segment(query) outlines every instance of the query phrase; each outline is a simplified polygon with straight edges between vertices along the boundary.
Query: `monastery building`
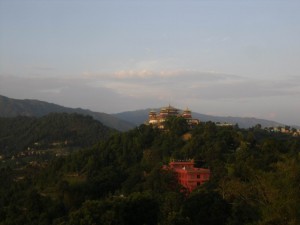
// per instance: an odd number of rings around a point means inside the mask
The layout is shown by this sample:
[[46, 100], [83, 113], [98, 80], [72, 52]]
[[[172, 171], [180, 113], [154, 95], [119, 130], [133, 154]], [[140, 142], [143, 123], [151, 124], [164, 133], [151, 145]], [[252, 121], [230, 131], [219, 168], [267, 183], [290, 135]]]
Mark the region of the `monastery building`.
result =
[[173, 116], [177, 117], [181, 117], [185, 119], [190, 127], [191, 128], [200, 123], [198, 119], [194, 119], [192, 118], [192, 114], [190, 110], [188, 108], [181, 113], [180, 110], [173, 107], [169, 105], [169, 106], [161, 108], [159, 113], [158, 113], [155, 111], [151, 110], [149, 113], [149, 118], [147, 124], [155, 126], [161, 129], [164, 129], [164, 123], [168, 117], [172, 117]]

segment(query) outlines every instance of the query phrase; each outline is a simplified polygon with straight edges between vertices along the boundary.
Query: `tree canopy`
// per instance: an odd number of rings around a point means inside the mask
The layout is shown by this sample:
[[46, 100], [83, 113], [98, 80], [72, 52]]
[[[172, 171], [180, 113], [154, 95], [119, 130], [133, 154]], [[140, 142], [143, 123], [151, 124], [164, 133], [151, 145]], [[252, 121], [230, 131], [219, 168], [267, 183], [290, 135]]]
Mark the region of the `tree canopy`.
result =
[[[24, 169], [25, 176], [19, 180], [20, 172], [7, 167], [0, 170], [0, 224], [58, 224], [62, 225], [79, 224], [160, 224], [167, 225], [176, 224], [184, 225], [201, 224], [212, 225], [216, 224], [233, 225], [259, 225], [282, 224], [295, 225], [300, 223], [300, 138], [281, 134], [273, 134], [258, 128], [252, 129], [240, 129], [236, 127], [219, 127], [210, 122], [200, 124], [192, 130], [185, 129], [183, 121], [174, 118], [167, 122], [168, 131], [143, 125], [124, 133], [113, 133], [106, 139], [99, 138], [97, 144], [89, 147], [82, 147], [81, 150], [64, 157], [55, 158], [44, 168], [32, 171], [30, 166]], [[171, 171], [161, 168], [174, 159], [194, 159], [198, 166], [209, 168], [212, 172], [211, 180], [189, 194], [177, 182], [176, 175]], [[190, 138], [184, 138], [188, 132]]]

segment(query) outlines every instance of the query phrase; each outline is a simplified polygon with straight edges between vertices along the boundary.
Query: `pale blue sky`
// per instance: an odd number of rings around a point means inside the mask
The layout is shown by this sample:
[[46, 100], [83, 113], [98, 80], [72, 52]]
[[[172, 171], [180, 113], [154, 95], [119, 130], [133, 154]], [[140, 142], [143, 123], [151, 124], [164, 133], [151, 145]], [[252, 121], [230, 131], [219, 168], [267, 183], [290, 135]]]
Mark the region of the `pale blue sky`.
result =
[[289, 124], [300, 124], [300, 1], [296, 0], [220, 0], [144, 1], [58, 0], [0, 0], [0, 94], [15, 98], [33, 98], [73, 107], [81, 107], [109, 113], [171, 104], [180, 108], [190, 107], [194, 111], [215, 115], [248, 116], [270, 119]]

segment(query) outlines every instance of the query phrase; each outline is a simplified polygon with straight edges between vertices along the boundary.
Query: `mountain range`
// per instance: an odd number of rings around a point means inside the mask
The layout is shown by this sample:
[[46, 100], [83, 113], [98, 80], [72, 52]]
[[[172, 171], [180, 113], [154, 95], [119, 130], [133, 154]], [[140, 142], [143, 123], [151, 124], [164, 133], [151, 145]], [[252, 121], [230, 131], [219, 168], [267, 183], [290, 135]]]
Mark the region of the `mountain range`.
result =
[[0, 95], [0, 117], [13, 117], [18, 116], [41, 117], [46, 115], [50, 113], [75, 113], [92, 116], [95, 119], [99, 121], [105, 125], [109, 127], [120, 131], [124, 131], [132, 129], [136, 125], [118, 118], [109, 114], [104, 113], [100, 112], [94, 112], [86, 109], [78, 108], [70, 108], [51, 103], [46, 102], [37, 100], [30, 100], [26, 99], [24, 100], [14, 99], [3, 96]]
[[[248, 117], [231, 117], [213, 116], [199, 113], [195, 112], [192, 112], [192, 117], [198, 119], [203, 122], [208, 122], [208, 121], [224, 123], [229, 123], [234, 125], [237, 124], [241, 128], [247, 128], [252, 127], [258, 124], [259, 124], [263, 127], [270, 127], [285, 126], [285, 125], [277, 122], [268, 120]], [[118, 113], [113, 115], [123, 120], [127, 121], [136, 125], [143, 123], [147, 120], [149, 112], [153, 109], [146, 109], [142, 110], [130, 111]], [[158, 113], [160, 109], [154, 109]]]
[[[148, 114], [151, 109], [144, 109], [132, 111], [110, 114], [99, 112], [94, 112], [88, 109], [64, 107], [59, 105], [38, 100], [30, 100], [26, 99], [24, 100], [14, 99], [3, 96], [0, 95], [0, 117], [14, 117], [19, 115], [28, 116], [39, 117], [55, 112], [78, 113], [78, 114], [89, 115], [95, 119], [101, 122], [105, 125], [109, 127], [120, 131], [124, 131], [129, 130], [145, 122], [148, 118]], [[210, 121], [215, 122], [224, 122], [234, 124], [238, 124], [242, 128], [247, 128], [252, 127], [260, 123], [262, 127], [268, 127], [285, 126], [285, 125], [277, 122], [263, 119], [252, 118], [248, 117], [230, 117], [214, 116], [193, 112], [192, 114], [193, 118], [196, 118], [204, 122]], [[299, 126], [292, 126], [296, 128], [299, 128]], [[159, 109], [154, 109], [158, 112], [159, 112]]]

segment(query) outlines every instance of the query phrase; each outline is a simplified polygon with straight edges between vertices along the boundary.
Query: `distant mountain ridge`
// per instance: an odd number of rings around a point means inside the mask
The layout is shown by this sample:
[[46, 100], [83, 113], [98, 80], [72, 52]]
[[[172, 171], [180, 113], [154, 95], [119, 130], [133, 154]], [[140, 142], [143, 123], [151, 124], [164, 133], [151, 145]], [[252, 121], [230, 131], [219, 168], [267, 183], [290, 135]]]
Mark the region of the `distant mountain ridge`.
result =
[[[151, 109], [151, 108], [132, 111], [120, 112], [122, 113], [109, 114], [98, 112], [94, 112], [90, 110], [78, 108], [70, 108], [47, 102], [43, 101], [35, 100], [30, 100], [26, 99], [24, 100], [14, 99], [3, 96], [0, 95], [0, 117], [28, 116], [40, 117], [48, 114], [56, 112], [77, 113], [85, 115], [90, 115], [95, 119], [101, 122], [105, 125], [111, 128], [121, 131], [125, 131], [129, 130], [146, 122], [148, 118], [148, 115]], [[194, 118], [196, 118], [203, 122], [211, 121], [214, 122], [225, 122], [233, 124], [238, 124], [242, 128], [247, 128], [252, 127], [260, 123], [262, 127], [270, 127], [285, 126], [285, 124], [279, 123], [275, 121], [246, 117], [230, 117], [214, 116], [193, 112], [192, 114]], [[291, 126], [299, 130], [300, 126]], [[153, 110], [159, 112], [160, 108]]]
[[96, 112], [79, 108], [70, 108], [51, 103], [46, 102], [37, 100], [32, 100], [26, 99], [24, 100], [14, 99], [3, 96], [0, 95], [0, 117], [7, 117], [24, 116], [41, 117], [47, 115], [51, 113], [75, 113], [92, 116], [95, 119], [99, 121], [105, 125], [111, 128], [121, 131], [126, 131], [131, 129], [135, 127], [135, 125], [131, 123], [118, 118], [106, 113]]
[[[277, 122], [263, 119], [252, 118], [248, 117], [230, 117], [214, 116], [202, 114], [194, 112], [192, 114], [193, 118], [199, 119], [200, 121], [205, 122], [209, 121], [216, 122], [224, 122], [233, 124], [237, 124], [242, 128], [247, 128], [252, 127], [258, 124], [261, 124], [263, 128], [264, 127], [270, 127], [285, 126], [285, 125]], [[130, 111], [118, 113], [113, 115], [123, 120], [125, 120], [137, 125], [144, 123], [148, 119], [148, 115], [151, 109], [144, 109], [140, 110]], [[160, 109], [153, 109], [158, 112], [159, 112]], [[297, 126], [293, 126], [296, 127], [297, 129]]]

